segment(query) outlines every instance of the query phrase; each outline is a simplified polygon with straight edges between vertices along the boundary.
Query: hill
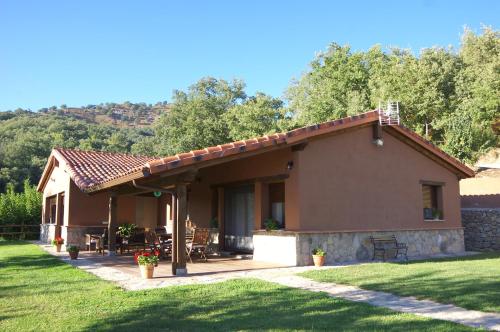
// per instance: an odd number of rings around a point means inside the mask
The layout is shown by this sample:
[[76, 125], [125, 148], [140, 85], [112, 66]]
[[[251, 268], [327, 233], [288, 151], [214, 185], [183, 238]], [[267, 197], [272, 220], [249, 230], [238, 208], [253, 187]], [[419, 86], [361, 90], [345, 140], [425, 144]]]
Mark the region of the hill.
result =
[[159, 102], [155, 104], [137, 103], [127, 102], [121, 103], [103, 103], [96, 105], [90, 105], [78, 107], [70, 107], [66, 105], [61, 105], [60, 107], [54, 106], [47, 108], [43, 108], [35, 112], [29, 110], [19, 109], [13, 112], [9, 111], [5, 112], [0, 112], [0, 120], [13, 117], [20, 114], [35, 113], [41, 115], [56, 115], [84, 121], [91, 124], [95, 124], [110, 125], [121, 128], [129, 127], [130, 128], [138, 128], [151, 126], [158, 117], [163, 113], [168, 112], [170, 107], [167, 102]]

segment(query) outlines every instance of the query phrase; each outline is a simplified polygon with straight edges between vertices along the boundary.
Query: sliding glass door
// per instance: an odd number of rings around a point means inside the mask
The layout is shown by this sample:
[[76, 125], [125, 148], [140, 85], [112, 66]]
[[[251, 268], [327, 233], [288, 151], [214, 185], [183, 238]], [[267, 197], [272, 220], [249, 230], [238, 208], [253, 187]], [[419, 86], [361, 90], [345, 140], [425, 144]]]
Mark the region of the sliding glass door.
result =
[[253, 246], [252, 235], [254, 228], [254, 185], [246, 185], [244, 186], [225, 188], [225, 200], [224, 204], [225, 208], [224, 224], [225, 242], [225, 249], [230, 250], [249, 252], [253, 251]]

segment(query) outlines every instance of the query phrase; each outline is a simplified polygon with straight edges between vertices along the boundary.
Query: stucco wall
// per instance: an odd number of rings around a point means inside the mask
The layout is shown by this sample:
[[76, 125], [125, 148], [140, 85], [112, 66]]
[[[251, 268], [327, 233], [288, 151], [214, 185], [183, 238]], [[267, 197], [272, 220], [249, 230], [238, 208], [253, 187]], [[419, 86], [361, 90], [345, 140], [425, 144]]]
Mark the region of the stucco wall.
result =
[[[70, 177], [68, 173], [64, 169], [63, 165], [60, 166], [55, 166], [52, 170], [49, 176], [43, 192], [42, 209], [42, 216], [45, 216], [47, 211], [45, 210], [49, 208], [45, 206], [47, 197], [50, 197], [61, 193], [65, 193], [64, 204], [65, 210], [68, 206], [70, 201], [69, 197], [70, 185]], [[63, 226], [68, 224], [68, 216], [65, 212], [62, 222]]]
[[[287, 173], [287, 162], [293, 158], [291, 150], [288, 148], [251, 157], [230, 162], [212, 167], [201, 169], [198, 175], [198, 181], [190, 185], [188, 194], [189, 216], [192, 221], [199, 227], [209, 227], [209, 223], [213, 213], [212, 196], [214, 192], [211, 187], [215, 185], [224, 185], [256, 178], [280, 175]], [[256, 228], [260, 228], [260, 222], [255, 221]], [[285, 199], [292, 199], [288, 196], [294, 196], [292, 191]], [[287, 213], [287, 224], [289, 217]], [[289, 205], [285, 204], [286, 208]]]
[[[298, 203], [300, 210], [299, 230], [329, 231], [374, 230], [393, 229], [397, 230], [412, 229], [429, 229], [461, 227], [460, 218], [460, 205], [458, 179], [454, 174], [401, 141], [385, 132], [383, 137], [384, 143], [383, 147], [376, 147], [372, 142], [372, 127], [366, 127], [339, 135], [311, 141], [303, 151], [298, 152], [298, 161], [297, 166], [300, 195]], [[443, 182], [443, 203], [444, 221], [423, 221], [423, 205], [421, 180]]]

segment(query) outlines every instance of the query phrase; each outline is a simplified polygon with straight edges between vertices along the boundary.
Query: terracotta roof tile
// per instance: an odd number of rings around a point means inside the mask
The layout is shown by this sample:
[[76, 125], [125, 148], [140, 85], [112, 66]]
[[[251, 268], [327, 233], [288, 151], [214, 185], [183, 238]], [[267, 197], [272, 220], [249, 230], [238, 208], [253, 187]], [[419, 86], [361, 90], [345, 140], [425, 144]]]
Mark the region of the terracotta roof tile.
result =
[[74, 150], [70, 149], [55, 148], [53, 153], [62, 158], [67, 165], [70, 176], [77, 186], [81, 189], [85, 189], [110, 180], [114, 178], [128, 174], [143, 168], [148, 161], [155, 160], [151, 157], [141, 156], [135, 156], [127, 154], [106, 152]]
[[[148, 169], [148, 173], [153, 174], [178, 168], [196, 163], [201, 163], [206, 161], [230, 156], [278, 145], [291, 145], [304, 140], [308, 138], [378, 121], [378, 110], [361, 114], [292, 130], [285, 133], [280, 133], [209, 147], [202, 149], [156, 159], [140, 160], [131, 160], [125, 163], [110, 156], [110, 160], [115, 169], [110, 169], [103, 160], [87, 166], [88, 178], [82, 184], [92, 191], [100, 185], [131, 173], [142, 168]], [[412, 131], [401, 126], [392, 126], [400, 132], [417, 143], [448, 162], [465, 174], [470, 176], [471, 170], [456, 159], [448, 155], [441, 150]], [[101, 177], [100, 172], [106, 174]], [[135, 158], [129, 156], [124, 158]]]

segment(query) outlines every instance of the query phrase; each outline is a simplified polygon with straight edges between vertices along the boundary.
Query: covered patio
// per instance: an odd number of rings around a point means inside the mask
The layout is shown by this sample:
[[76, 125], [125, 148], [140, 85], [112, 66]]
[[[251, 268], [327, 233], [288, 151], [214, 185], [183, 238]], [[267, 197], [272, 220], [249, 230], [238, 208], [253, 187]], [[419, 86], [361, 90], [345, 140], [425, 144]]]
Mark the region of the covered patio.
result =
[[161, 260], [155, 270], [153, 279], [142, 279], [138, 265], [134, 262], [133, 255], [129, 254], [109, 256], [100, 254], [93, 251], [81, 251], [77, 260], [70, 260], [67, 252], [56, 252], [55, 247], [45, 244], [37, 243], [47, 252], [62, 259], [72, 265], [96, 275], [103, 279], [114, 282], [124, 289], [135, 290], [182, 285], [219, 282], [234, 278], [251, 277], [257, 273], [282, 273], [291, 269], [305, 269], [271, 263], [255, 261], [247, 257], [234, 255], [226, 257], [220, 257], [212, 256], [208, 261], [194, 260], [193, 263], [187, 262], [186, 266], [190, 273], [180, 278], [172, 273], [172, 262], [168, 260]]

